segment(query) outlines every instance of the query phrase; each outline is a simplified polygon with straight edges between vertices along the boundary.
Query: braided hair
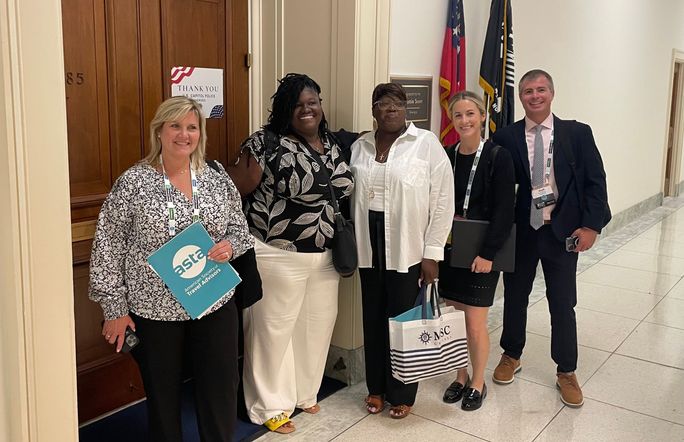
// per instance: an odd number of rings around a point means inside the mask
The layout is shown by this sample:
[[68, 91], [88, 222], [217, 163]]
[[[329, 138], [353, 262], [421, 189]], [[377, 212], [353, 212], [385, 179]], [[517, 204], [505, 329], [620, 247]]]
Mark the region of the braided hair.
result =
[[[272, 102], [272, 108], [267, 123], [264, 128], [281, 136], [294, 133], [291, 125], [293, 114], [300, 95], [303, 90], [308, 88], [320, 95], [321, 88], [315, 81], [305, 74], [289, 73], [279, 80], [278, 88], [271, 98]], [[324, 112], [318, 129], [320, 137], [324, 136], [327, 130], [327, 123]]]

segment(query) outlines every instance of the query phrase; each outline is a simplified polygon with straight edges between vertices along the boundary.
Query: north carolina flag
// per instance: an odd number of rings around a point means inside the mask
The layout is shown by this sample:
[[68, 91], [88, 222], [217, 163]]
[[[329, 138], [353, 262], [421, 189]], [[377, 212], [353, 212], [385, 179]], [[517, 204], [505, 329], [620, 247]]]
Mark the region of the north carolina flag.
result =
[[465, 41], [465, 31], [462, 0], [449, 0], [448, 17], [443, 46], [439, 81], [441, 116], [440, 140], [445, 147], [458, 141], [458, 136], [454, 129], [448, 110], [448, 102], [453, 95], [465, 89], [466, 78], [465, 73], [466, 52]]

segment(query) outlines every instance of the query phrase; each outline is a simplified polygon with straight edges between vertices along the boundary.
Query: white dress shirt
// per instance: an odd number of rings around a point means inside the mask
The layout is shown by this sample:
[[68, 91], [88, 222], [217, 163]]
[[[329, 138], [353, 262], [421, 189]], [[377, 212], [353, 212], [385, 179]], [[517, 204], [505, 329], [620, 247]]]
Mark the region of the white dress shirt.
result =
[[[405, 273], [413, 265], [420, 263], [423, 258], [439, 261], [443, 259], [445, 242], [451, 229], [454, 212], [454, 186], [452, 169], [444, 149], [433, 132], [416, 128], [411, 122], [405, 132], [397, 138], [390, 149], [385, 169], [384, 219], [385, 223], [386, 269]], [[371, 172], [376, 155], [375, 142], [375, 131], [363, 135], [353, 145], [350, 165], [355, 178], [355, 188], [352, 198], [352, 214], [354, 221], [360, 268], [372, 268], [372, 251], [369, 232], [368, 213], [370, 204]]]

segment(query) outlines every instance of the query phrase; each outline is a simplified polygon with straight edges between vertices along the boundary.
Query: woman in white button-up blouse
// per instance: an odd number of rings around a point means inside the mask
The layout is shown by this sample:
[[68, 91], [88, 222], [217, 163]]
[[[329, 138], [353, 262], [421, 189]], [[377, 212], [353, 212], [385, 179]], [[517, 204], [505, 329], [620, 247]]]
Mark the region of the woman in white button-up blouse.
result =
[[404, 384], [392, 377], [389, 356], [388, 319], [413, 307], [421, 279], [429, 284], [437, 278], [438, 270], [437, 262], [443, 259], [443, 248], [451, 228], [454, 210], [453, 178], [448, 157], [435, 135], [406, 122], [406, 94], [400, 85], [389, 83], [376, 86], [372, 99], [372, 111], [377, 124], [377, 130], [365, 134], [352, 145], [351, 165], [356, 184], [352, 200], [352, 212], [355, 224], [362, 289], [366, 376], [369, 393], [366, 402], [368, 412], [374, 414], [383, 411], [385, 399], [392, 405], [389, 416], [402, 419], [408, 414], [415, 400], [418, 383]]

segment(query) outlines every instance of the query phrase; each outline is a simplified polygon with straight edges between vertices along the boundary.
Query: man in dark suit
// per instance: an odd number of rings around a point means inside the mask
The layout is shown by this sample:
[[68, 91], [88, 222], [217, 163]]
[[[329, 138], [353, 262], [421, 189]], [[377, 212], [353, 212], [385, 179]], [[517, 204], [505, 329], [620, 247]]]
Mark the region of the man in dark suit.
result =
[[515, 215], [517, 226], [516, 251], [516, 271], [504, 275], [504, 323], [500, 344], [504, 351], [492, 379], [501, 385], [513, 382], [515, 373], [521, 369], [520, 359], [525, 345], [528, 300], [540, 260], [543, 268], [552, 327], [551, 354], [557, 365], [557, 384], [563, 403], [577, 408], [583, 404], [583, 395], [574, 372], [577, 364], [577, 338], [575, 312], [576, 298], [576, 273], [578, 254], [591, 248], [602, 229], [610, 219], [604, 167], [589, 126], [575, 121], [562, 120], [551, 113], [551, 104], [554, 97], [553, 79], [544, 71], [536, 69], [524, 74], [519, 83], [519, 97], [525, 110], [525, 118], [496, 132], [493, 137], [494, 142], [509, 150], [513, 158], [518, 186]]

